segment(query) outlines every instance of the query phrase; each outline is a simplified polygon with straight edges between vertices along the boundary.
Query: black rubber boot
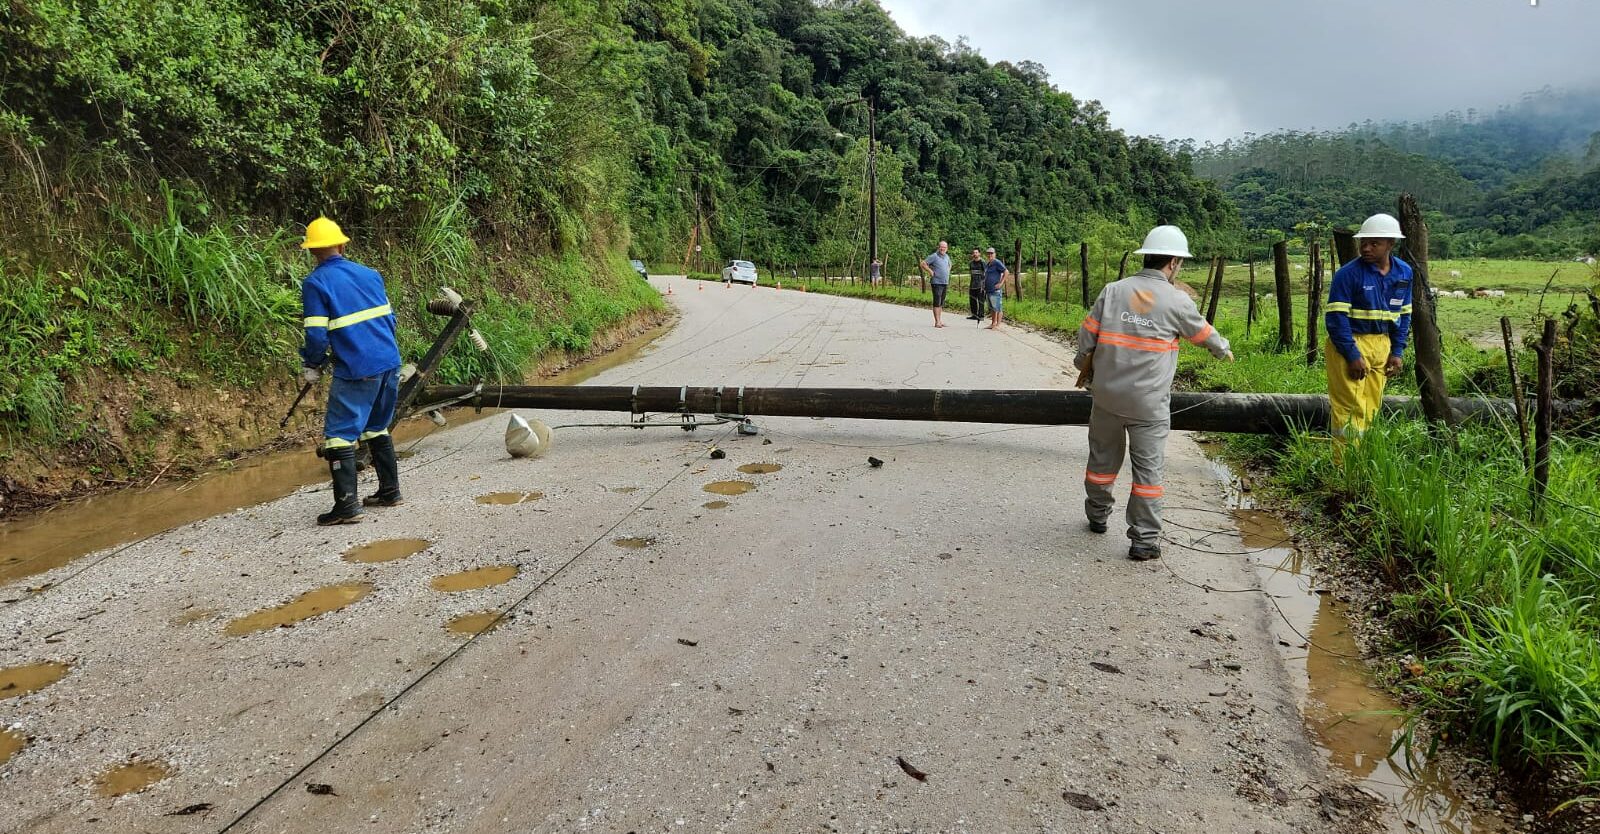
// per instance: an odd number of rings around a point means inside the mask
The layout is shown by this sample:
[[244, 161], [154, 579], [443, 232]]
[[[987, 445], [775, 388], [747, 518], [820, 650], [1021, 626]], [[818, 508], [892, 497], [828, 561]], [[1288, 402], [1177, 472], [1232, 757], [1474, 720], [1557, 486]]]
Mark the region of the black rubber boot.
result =
[[331, 511], [317, 516], [317, 524], [322, 527], [340, 524], [359, 523], [362, 510], [357, 491], [356, 447], [349, 446], [323, 450], [323, 456], [329, 463], [334, 495], [334, 505]]
[[362, 499], [362, 505], [369, 507], [392, 507], [403, 503], [399, 485], [398, 462], [392, 436], [385, 434], [366, 441], [378, 482], [378, 492]]

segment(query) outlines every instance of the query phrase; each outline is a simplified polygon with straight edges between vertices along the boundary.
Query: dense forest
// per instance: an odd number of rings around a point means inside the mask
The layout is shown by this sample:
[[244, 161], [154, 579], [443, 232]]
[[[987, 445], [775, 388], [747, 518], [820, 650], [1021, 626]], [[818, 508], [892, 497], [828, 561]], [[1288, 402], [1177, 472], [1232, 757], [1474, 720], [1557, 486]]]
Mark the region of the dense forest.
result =
[[697, 241], [709, 266], [729, 257], [857, 270], [865, 262], [869, 105], [874, 124], [882, 255], [895, 271], [944, 236], [960, 247], [1018, 239], [1065, 247], [1086, 239], [1120, 250], [1154, 221], [1182, 222], [1209, 248], [1240, 238], [1237, 215], [1219, 190], [1160, 143], [1113, 130], [1103, 107], [1059, 89], [1036, 64], [991, 64], [964, 44], [909, 37], [872, 0], [301, 0], [142, 0], [133, 3], [33, 0], [0, 5], [0, 391], [0, 488], [88, 466], [108, 478], [260, 441], [220, 426], [231, 414], [197, 416], [196, 403], [237, 402], [254, 419], [290, 398], [299, 281], [308, 266], [295, 247], [301, 225], [321, 212], [337, 218], [356, 241], [352, 254], [384, 271], [400, 312], [404, 352], [418, 354], [433, 328], [421, 306], [442, 282], [482, 300], [479, 324], [495, 349], [489, 357], [452, 356], [445, 377], [518, 376], [541, 354], [588, 350], [595, 336], [662, 305], [627, 272], [626, 257], [679, 266]]
[[1283, 132], [1200, 146], [1188, 141], [1168, 143], [1174, 154], [1192, 159], [1196, 172], [1221, 184], [1240, 212], [1243, 223], [1262, 237], [1293, 232], [1296, 225], [1310, 220], [1353, 225], [1372, 212], [1392, 205], [1396, 190], [1412, 191], [1434, 212], [1432, 244], [1437, 255], [1463, 257], [1569, 257], [1600, 252], [1600, 90], [1557, 91], [1546, 88], [1491, 113], [1453, 112], [1422, 123], [1366, 123], [1331, 132]]

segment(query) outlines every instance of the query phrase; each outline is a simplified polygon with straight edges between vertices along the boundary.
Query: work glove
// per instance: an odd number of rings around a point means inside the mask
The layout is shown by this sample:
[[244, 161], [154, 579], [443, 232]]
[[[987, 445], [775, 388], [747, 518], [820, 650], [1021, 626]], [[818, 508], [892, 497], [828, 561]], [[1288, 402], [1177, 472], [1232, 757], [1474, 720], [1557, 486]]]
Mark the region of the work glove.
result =
[[305, 385], [313, 385], [320, 379], [321, 373], [320, 369], [307, 366], [302, 368], [300, 378]]

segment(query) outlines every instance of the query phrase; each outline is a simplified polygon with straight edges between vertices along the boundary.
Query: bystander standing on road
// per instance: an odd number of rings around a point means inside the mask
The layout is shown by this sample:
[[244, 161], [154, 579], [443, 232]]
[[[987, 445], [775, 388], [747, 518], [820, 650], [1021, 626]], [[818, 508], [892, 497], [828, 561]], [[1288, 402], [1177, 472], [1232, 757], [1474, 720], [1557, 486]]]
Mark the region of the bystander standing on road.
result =
[[928, 277], [933, 295], [933, 308], [934, 326], [939, 329], [945, 326], [942, 321], [942, 314], [948, 290], [951, 263], [948, 253], [949, 244], [945, 241], [940, 241], [935, 252], [926, 257], [919, 266]]
[[984, 264], [980, 250], [975, 248], [970, 252], [969, 273], [969, 319], [975, 321], [982, 321], [985, 302], [984, 286]]
[[874, 259], [870, 265], [870, 285], [876, 287], [880, 285], [882, 277], [882, 264], [880, 260]]
[[990, 312], [990, 323], [986, 329], [1000, 329], [1003, 318], [1003, 284], [1009, 272], [1005, 264], [997, 257], [995, 248], [991, 247], [986, 249], [987, 262], [984, 273], [984, 289]]

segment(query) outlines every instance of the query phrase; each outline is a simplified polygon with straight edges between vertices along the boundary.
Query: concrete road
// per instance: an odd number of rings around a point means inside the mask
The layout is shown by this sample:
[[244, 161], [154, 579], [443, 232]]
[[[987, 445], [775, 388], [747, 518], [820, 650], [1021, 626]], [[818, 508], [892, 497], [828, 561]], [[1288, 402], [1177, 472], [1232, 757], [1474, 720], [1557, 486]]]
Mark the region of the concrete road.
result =
[[[760, 437], [710, 429], [560, 428], [548, 457], [511, 461], [502, 450], [503, 416], [429, 435], [404, 464], [406, 504], [351, 526], [319, 530], [308, 522], [329, 500], [314, 490], [161, 534], [37, 595], [8, 587], [0, 614], [0, 664], [68, 662], [67, 676], [34, 694], [0, 701], [0, 719], [30, 741], [1, 770], [0, 830], [38, 832], [1034, 831], [1179, 832], [1328, 832], [1317, 799], [1334, 781], [1308, 742], [1270, 634], [1271, 609], [1257, 593], [1204, 593], [1189, 582], [1234, 589], [1258, 586], [1247, 559], [1173, 550], [1159, 563], [1129, 563], [1124, 536], [1088, 534], [1081, 517], [1084, 429], [763, 418]], [[1068, 387], [1065, 347], [1015, 329], [991, 333], [956, 315], [939, 331], [926, 311], [768, 288], [730, 288], [657, 277], [682, 313], [675, 329], [640, 356], [593, 379], [594, 384], [955, 387]], [[1169, 450], [1168, 519], [1198, 530], [1229, 529], [1206, 540], [1218, 552], [1241, 550], [1225, 512], [1225, 486], [1188, 436], [1174, 435]], [[319, 587], [356, 582], [372, 590], [346, 607], [282, 628], [233, 636], [242, 617]], [[102, 774], [127, 762], [159, 763], [167, 776], [143, 791], [109, 799]], [[340, 555], [360, 543], [399, 538], [427, 539], [427, 549], [403, 559], [363, 565]], [[478, 590], [440, 592], [434, 578], [489, 566], [516, 566], [515, 579]], [[511, 609], [506, 621], [470, 640], [445, 629], [453, 616]], [[541, 413], [550, 424], [612, 420], [619, 415]], [[476, 502], [500, 492], [539, 494], [510, 506]], [[705, 491], [723, 480], [754, 485], [737, 496]], [[741, 473], [746, 464], [779, 464], [777, 472]], [[40, 579], [63, 580], [82, 563]]]

